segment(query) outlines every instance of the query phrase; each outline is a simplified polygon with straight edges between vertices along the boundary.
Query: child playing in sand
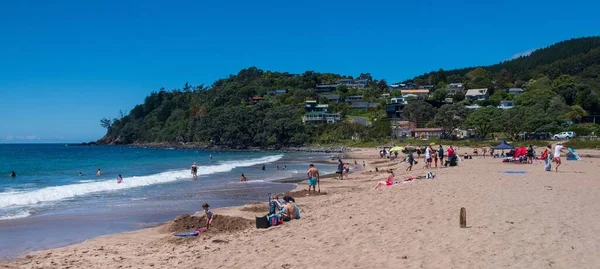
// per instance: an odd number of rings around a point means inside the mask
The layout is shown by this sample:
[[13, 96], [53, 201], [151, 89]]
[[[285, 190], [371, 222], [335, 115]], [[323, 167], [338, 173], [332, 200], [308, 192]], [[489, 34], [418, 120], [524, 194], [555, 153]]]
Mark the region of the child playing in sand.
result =
[[213, 213], [209, 210], [209, 204], [205, 203], [202, 206], [202, 207], [204, 210], [206, 218], [206, 230], [208, 230], [213, 221], [214, 217]]

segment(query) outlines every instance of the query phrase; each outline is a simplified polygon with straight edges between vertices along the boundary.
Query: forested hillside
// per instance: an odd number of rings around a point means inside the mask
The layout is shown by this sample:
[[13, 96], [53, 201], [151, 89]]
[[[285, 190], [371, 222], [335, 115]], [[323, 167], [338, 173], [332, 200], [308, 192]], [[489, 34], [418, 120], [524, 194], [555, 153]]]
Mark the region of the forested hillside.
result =
[[441, 89], [448, 83], [465, 83], [467, 88], [489, 88], [493, 94], [497, 92], [496, 98], [491, 98], [489, 104], [495, 105], [507, 96], [502, 91], [508, 88], [515, 87], [524, 88], [530, 91], [535, 90], [550, 90], [563, 97], [568, 105], [579, 105], [591, 114], [600, 114], [599, 102], [600, 82], [600, 37], [586, 37], [565, 41], [534, 51], [530, 55], [488, 66], [466, 68], [451, 70], [440, 70], [424, 74], [409, 81], [422, 85], [435, 85], [436, 88]]
[[[334, 126], [322, 124], [305, 126], [301, 119], [304, 112], [304, 102], [308, 99], [319, 100], [319, 95], [313, 90], [317, 84], [329, 84], [346, 77], [340, 75], [308, 71], [302, 74], [294, 74], [264, 71], [253, 67], [241, 70], [238, 74], [217, 81], [210, 87], [199, 86], [195, 87], [186, 84], [183, 88], [169, 91], [162, 89], [149, 95], [142, 104], [136, 106], [127, 114], [115, 119], [102, 119], [102, 126], [107, 128], [107, 134], [98, 142], [110, 144], [121, 144], [155, 142], [194, 142], [231, 148], [299, 146], [314, 141], [319, 137], [321, 142], [329, 142], [342, 139], [349, 139], [357, 133], [368, 139], [381, 139], [389, 135], [389, 122], [379, 129], [377, 124], [368, 127], [345, 123], [341, 123]], [[379, 88], [374, 82], [372, 87], [361, 90], [360, 94], [378, 96], [386, 90], [387, 84]], [[286, 89], [287, 93], [280, 95], [268, 95], [267, 91], [276, 89]], [[348, 111], [348, 104], [341, 104], [330, 107], [336, 111]], [[360, 93], [340, 86], [343, 96]], [[362, 74], [358, 78], [372, 80], [369, 74]], [[264, 100], [251, 100], [257, 96], [264, 96]], [[322, 97], [320, 101], [327, 102]]]
[[[390, 91], [386, 81], [373, 79], [367, 72], [355, 78], [334, 74], [308, 71], [298, 74], [264, 71], [253, 67], [217, 81], [210, 87], [185, 85], [182, 89], [168, 90], [162, 89], [149, 95], [144, 102], [116, 119], [104, 119], [100, 122], [108, 131], [98, 143], [119, 144], [158, 142], [192, 142], [230, 148], [246, 148], [250, 147], [273, 148], [303, 145], [309, 143], [332, 143], [354, 139], [365, 141], [383, 141], [392, 133], [390, 121], [386, 119], [385, 105], [389, 98], [381, 95]], [[416, 122], [422, 127], [440, 127], [449, 134], [459, 127], [474, 129], [483, 139], [493, 132], [504, 132], [508, 138], [516, 139], [521, 132], [553, 132], [581, 127], [576, 125], [586, 115], [600, 114], [600, 37], [586, 37], [562, 42], [534, 51], [530, 55], [488, 66], [430, 72], [408, 81], [418, 85], [433, 85], [433, 91], [427, 100], [409, 100], [403, 112], [405, 120]], [[317, 85], [335, 84], [341, 79], [361, 79], [369, 82], [367, 87], [349, 87], [339, 84], [329, 94], [339, 95], [341, 101], [350, 96], [361, 95], [364, 100], [378, 105], [363, 111], [354, 109], [346, 102], [331, 102], [315, 89]], [[305, 100], [316, 100], [322, 104], [329, 104], [329, 111], [341, 114], [342, 122], [334, 124], [302, 124]], [[454, 104], [444, 104], [447, 96], [445, 89], [449, 83], [464, 83], [467, 89], [490, 88], [490, 98], [486, 100], [467, 101], [459, 94], [453, 96]], [[515, 100], [515, 108], [506, 110], [496, 108], [502, 100]], [[369, 125], [352, 123], [346, 115], [361, 116], [368, 119]], [[511, 87], [525, 88], [524, 93], [514, 96], [506, 91]], [[599, 128], [595, 125], [590, 128], [576, 129], [579, 133], [590, 133]], [[486, 108], [473, 111], [465, 108], [475, 104]], [[401, 96], [400, 90], [392, 90], [391, 96]], [[268, 94], [277, 89], [284, 91], [280, 94]]]

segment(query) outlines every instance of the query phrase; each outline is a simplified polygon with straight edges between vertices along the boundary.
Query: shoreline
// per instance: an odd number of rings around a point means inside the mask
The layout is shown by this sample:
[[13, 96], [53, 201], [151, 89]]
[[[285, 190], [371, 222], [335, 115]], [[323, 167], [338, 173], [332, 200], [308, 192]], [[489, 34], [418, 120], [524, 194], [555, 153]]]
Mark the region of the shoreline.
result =
[[[349, 180], [339, 180], [323, 177], [320, 188], [324, 191], [323, 195], [295, 196], [303, 218], [275, 227], [262, 230], [250, 227], [230, 232], [204, 234], [196, 238], [180, 239], [159, 230], [167, 224], [141, 230], [98, 237], [75, 245], [26, 254], [19, 258], [0, 262], [6, 268], [26, 268], [85, 267], [89, 268], [122, 267], [186, 268], [191, 267], [211, 268], [221, 266], [229, 268], [330, 268], [335, 266], [345, 268], [399, 268], [437, 267], [454, 268], [495, 268], [502, 267], [537, 268], [594, 268], [600, 261], [596, 254], [600, 249], [600, 244], [594, 236], [600, 229], [597, 212], [600, 207], [595, 201], [600, 191], [600, 182], [594, 179], [594, 171], [599, 164], [597, 157], [563, 164], [561, 173], [543, 172], [543, 161], [525, 165], [503, 164], [497, 159], [479, 157], [461, 162], [457, 167], [432, 169], [438, 176], [432, 180], [421, 180], [379, 190], [370, 190], [376, 182], [385, 179], [385, 168], [397, 167], [396, 181], [423, 174], [422, 160], [409, 172], [404, 172], [405, 165], [379, 159], [374, 150], [356, 149], [351, 152], [348, 159], [367, 160], [367, 169], [352, 170]], [[260, 215], [261, 203], [214, 209], [214, 214], [249, 219]], [[295, 245], [296, 254], [286, 259], [273, 259], [273, 255], [285, 245]], [[458, 210], [466, 206], [468, 219], [467, 229], [458, 228]], [[306, 180], [300, 180], [293, 191], [306, 191]], [[526, 171], [523, 175], [501, 174], [505, 169]], [[589, 154], [596, 155], [598, 151], [581, 150], [580, 155]], [[471, 150], [461, 147], [459, 153]], [[381, 172], [373, 171], [376, 166]]]
[[165, 148], [212, 151], [240, 151], [257, 152], [261, 151], [284, 152], [304, 152], [327, 153], [342, 153], [349, 152], [350, 148], [343, 146], [307, 146], [285, 147], [275, 147], [261, 148], [257, 147], [235, 148], [225, 146], [213, 145], [208, 145], [200, 143], [186, 142], [159, 142], [157, 143], [143, 143], [121, 144], [114, 144], [96, 143], [92, 144], [88, 143], [83, 144], [74, 144], [80, 146], [94, 146], [98, 145], [107, 146], [120, 146], [143, 147], [165, 149]]

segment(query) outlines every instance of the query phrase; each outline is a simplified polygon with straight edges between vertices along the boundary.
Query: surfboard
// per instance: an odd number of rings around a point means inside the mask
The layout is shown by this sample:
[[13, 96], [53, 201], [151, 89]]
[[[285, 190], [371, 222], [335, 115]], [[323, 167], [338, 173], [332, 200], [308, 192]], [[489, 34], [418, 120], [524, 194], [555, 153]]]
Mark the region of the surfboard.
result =
[[198, 236], [200, 232], [198, 231], [192, 231], [194, 232], [181, 233], [173, 234], [176, 236], [181, 237]]

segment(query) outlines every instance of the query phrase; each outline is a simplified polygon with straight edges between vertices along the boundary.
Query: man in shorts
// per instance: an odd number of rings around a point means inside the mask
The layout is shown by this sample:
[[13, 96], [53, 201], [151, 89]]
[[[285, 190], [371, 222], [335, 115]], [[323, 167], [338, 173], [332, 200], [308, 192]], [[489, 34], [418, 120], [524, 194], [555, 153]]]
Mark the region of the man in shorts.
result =
[[406, 169], [406, 171], [411, 171], [412, 169], [412, 168], [414, 161], [413, 151], [411, 151], [409, 150], [407, 161], [408, 165], [409, 165]]
[[314, 164], [310, 164], [309, 169], [307, 173], [308, 181], [308, 193], [310, 196], [311, 187], [313, 188], [313, 192], [316, 192], [316, 187], [319, 182], [319, 174], [318, 169], [314, 167]]
[[562, 145], [562, 143], [558, 142], [554, 149], [554, 153], [553, 155], [554, 161], [557, 165], [554, 170], [556, 171], [554, 172], [558, 172], [558, 168], [561, 164], [561, 160], [560, 155], [561, 153], [564, 149]]

